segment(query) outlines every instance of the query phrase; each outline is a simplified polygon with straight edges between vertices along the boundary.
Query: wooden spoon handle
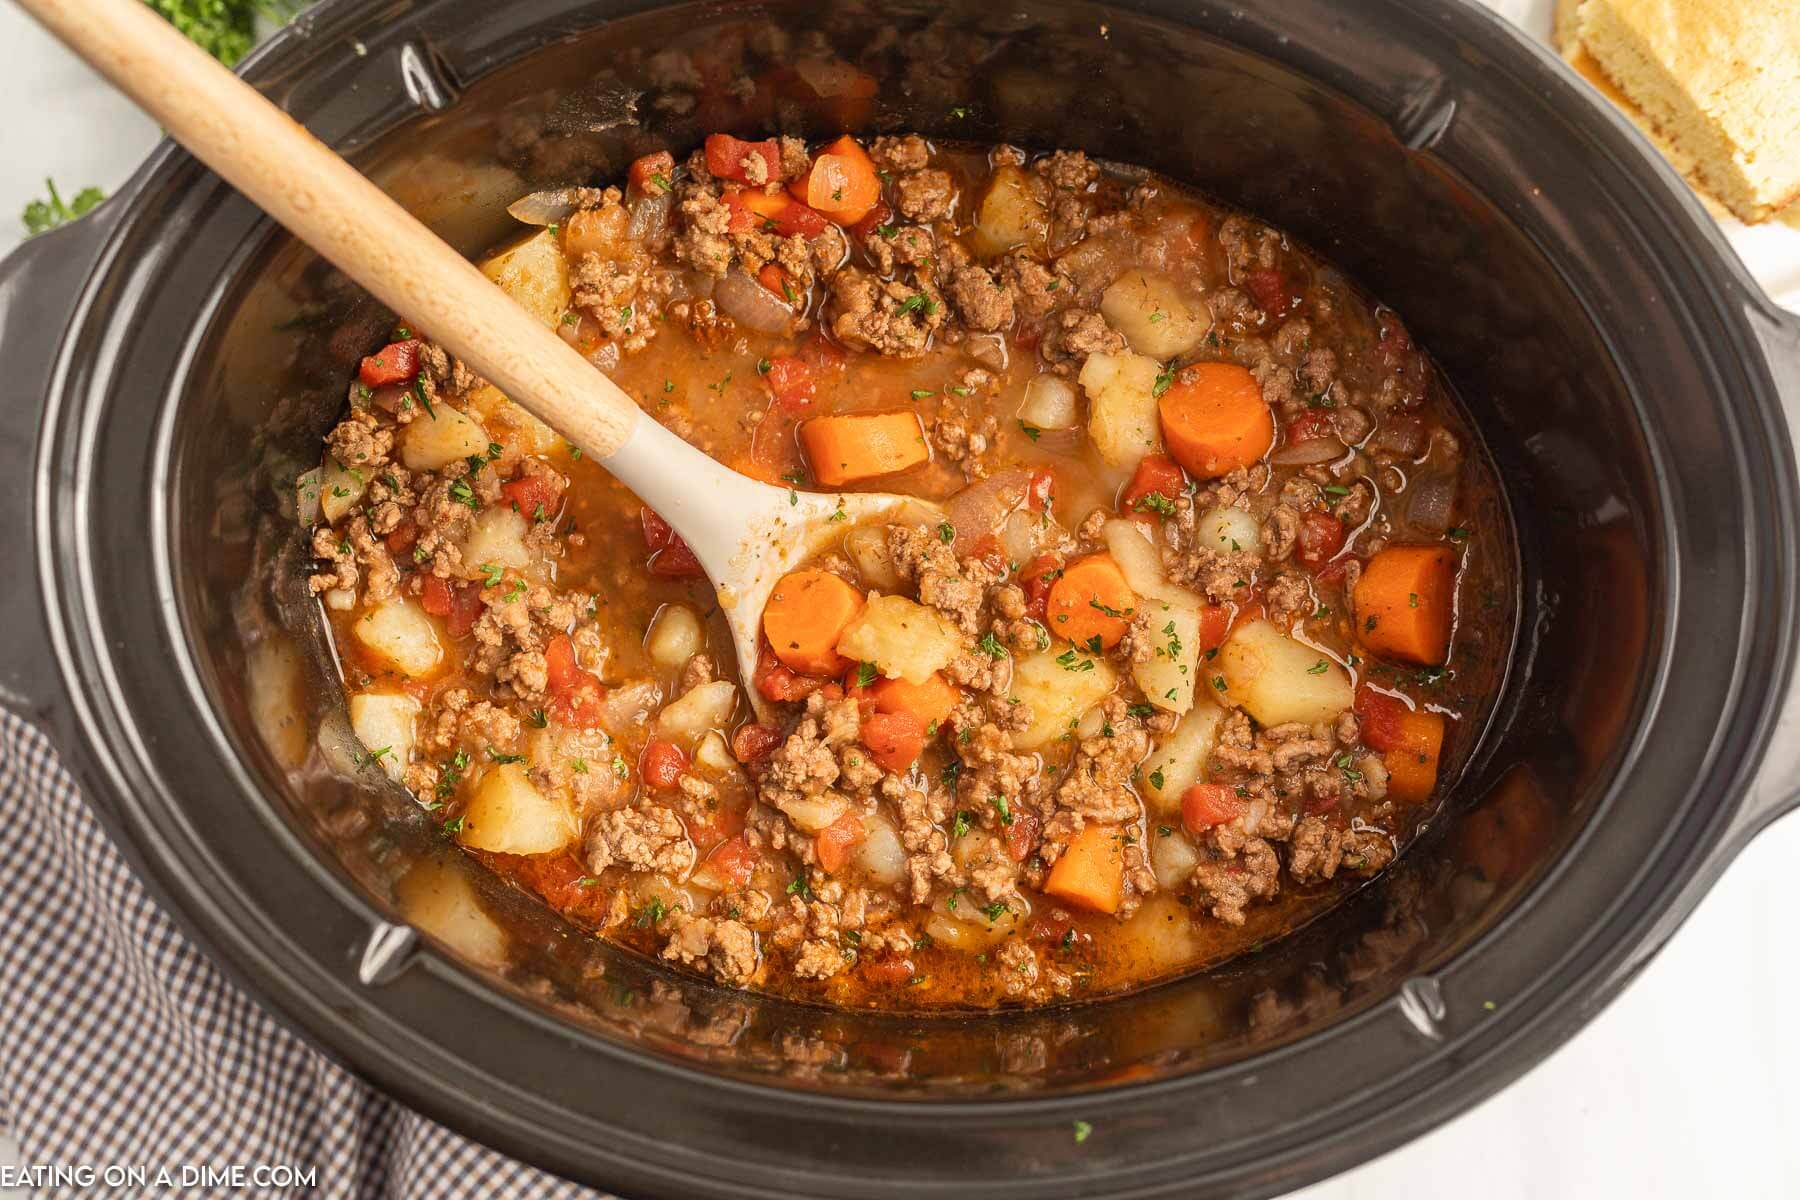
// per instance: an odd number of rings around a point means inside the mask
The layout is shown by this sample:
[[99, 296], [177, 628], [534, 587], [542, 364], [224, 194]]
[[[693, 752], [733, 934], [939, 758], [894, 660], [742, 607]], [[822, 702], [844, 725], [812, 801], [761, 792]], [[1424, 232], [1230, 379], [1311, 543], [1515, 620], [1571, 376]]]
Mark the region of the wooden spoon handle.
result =
[[172, 137], [312, 248], [515, 400], [595, 458], [607, 458], [624, 445], [642, 416], [635, 403], [575, 350], [519, 307], [461, 256], [294, 120], [176, 31], [140, 0], [17, 0], [22, 7], [159, 121]]

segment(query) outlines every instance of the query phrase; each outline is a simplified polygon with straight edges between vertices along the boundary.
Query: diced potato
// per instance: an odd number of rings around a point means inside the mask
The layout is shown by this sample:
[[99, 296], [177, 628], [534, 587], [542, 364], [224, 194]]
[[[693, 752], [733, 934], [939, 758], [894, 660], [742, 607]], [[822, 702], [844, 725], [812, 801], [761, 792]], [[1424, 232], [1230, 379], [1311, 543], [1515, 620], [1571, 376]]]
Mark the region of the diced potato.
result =
[[334, 523], [348, 513], [363, 497], [367, 484], [364, 471], [345, 467], [328, 455], [322, 465], [318, 479], [320, 513], [327, 522]]
[[253, 725], [276, 762], [285, 769], [297, 768], [306, 757], [310, 740], [309, 723], [304, 702], [304, 679], [299, 651], [288, 638], [277, 636], [264, 639], [251, 647], [246, 656], [246, 687], [248, 706]]
[[1159, 886], [1172, 891], [1176, 890], [1191, 877], [1199, 861], [1198, 850], [1183, 829], [1162, 824], [1152, 830], [1150, 851], [1151, 865]]
[[1109, 324], [1124, 336], [1134, 352], [1165, 361], [1188, 352], [1200, 343], [1211, 326], [1211, 314], [1203, 304], [1191, 303], [1176, 284], [1166, 276], [1134, 269], [1124, 273], [1104, 291], [1099, 311]]
[[1182, 794], [1190, 787], [1206, 780], [1206, 765], [1212, 754], [1225, 711], [1214, 703], [1195, 705], [1150, 752], [1139, 773], [1143, 798], [1155, 813], [1172, 817], [1179, 814]]
[[1146, 962], [1156, 968], [1168, 970], [1191, 962], [1200, 951], [1200, 943], [1195, 934], [1191, 914], [1174, 896], [1165, 893], [1147, 897], [1136, 913], [1124, 923], [1121, 931], [1135, 951], [1135, 961]]
[[729, 681], [718, 680], [696, 686], [664, 708], [657, 718], [657, 729], [665, 736], [698, 739], [708, 732], [723, 728], [730, 720], [737, 703], [737, 686]]
[[895, 568], [888, 550], [885, 529], [879, 526], [860, 526], [845, 536], [843, 550], [860, 574], [865, 585], [877, 590], [886, 591], [898, 589], [904, 582]]
[[714, 776], [727, 776], [735, 778], [742, 772], [723, 735], [715, 729], [704, 736], [694, 754], [694, 763]]
[[1165, 711], [1181, 714], [1194, 707], [1195, 690], [1199, 677], [1199, 656], [1200, 610], [1197, 604], [1178, 604], [1167, 600], [1142, 598], [1139, 611], [1148, 615], [1151, 622], [1152, 656], [1132, 664], [1132, 676], [1151, 704]]
[[1031, 176], [1019, 166], [1007, 164], [995, 170], [976, 210], [971, 241], [978, 254], [991, 258], [1015, 248], [1040, 250], [1048, 235], [1048, 215]]
[[858, 662], [873, 663], [882, 675], [921, 685], [958, 655], [964, 640], [955, 626], [934, 610], [897, 595], [875, 595], [839, 638], [837, 653]]
[[1048, 430], [1062, 430], [1075, 428], [1080, 422], [1079, 401], [1074, 387], [1068, 380], [1056, 375], [1046, 373], [1034, 376], [1027, 384], [1023, 401], [1017, 418], [1026, 425], [1034, 428]]
[[529, 528], [528, 518], [509, 507], [496, 505], [486, 508], [475, 516], [461, 544], [462, 560], [466, 567], [480, 568], [490, 566], [519, 569], [530, 565], [531, 557], [525, 541]]
[[926, 930], [936, 942], [963, 953], [980, 953], [999, 943], [1019, 929], [1022, 914], [1011, 904], [990, 909], [969, 892], [958, 892], [937, 901], [926, 921]]
[[1329, 722], [1353, 704], [1353, 688], [1346, 670], [1323, 653], [1284, 634], [1273, 623], [1258, 619], [1241, 624], [1225, 641], [1213, 666], [1226, 685], [1225, 694], [1263, 727], [1292, 722]]
[[699, 615], [688, 605], [677, 603], [663, 605], [653, 618], [646, 635], [646, 651], [653, 662], [664, 669], [677, 669], [704, 648], [705, 636]]
[[1014, 663], [1010, 697], [1030, 706], [1032, 721], [1025, 729], [1012, 733], [1014, 747], [1023, 750], [1036, 749], [1069, 732], [1087, 710], [1098, 704], [1114, 691], [1118, 681], [1116, 671], [1106, 660], [1089, 657], [1079, 649], [1066, 646], [1059, 652], [1048, 649], [1023, 656]]
[[1091, 353], [1078, 378], [1089, 400], [1088, 432], [1103, 460], [1114, 467], [1134, 465], [1147, 454], [1161, 448], [1161, 432], [1154, 387], [1162, 368], [1156, 360], [1132, 353], [1114, 354]]
[[1224, 554], [1241, 550], [1254, 554], [1261, 554], [1261, 528], [1255, 517], [1241, 508], [1221, 506], [1209, 509], [1198, 518], [1196, 532], [1198, 545]]
[[490, 440], [486, 431], [478, 422], [446, 403], [439, 400], [433, 407], [432, 414], [422, 413], [402, 429], [399, 441], [400, 458], [409, 470], [437, 470], [458, 459], [487, 453]]
[[353, 624], [354, 637], [388, 666], [410, 677], [422, 677], [436, 668], [443, 655], [435, 624], [416, 602], [403, 597], [393, 597], [367, 612]]
[[529, 855], [544, 854], [563, 848], [575, 839], [576, 833], [571, 815], [563, 805], [541, 793], [531, 782], [522, 763], [503, 763], [488, 771], [479, 782], [462, 815], [463, 823], [456, 837], [464, 846], [490, 852]]
[[510, 400], [497, 388], [485, 384], [469, 395], [466, 401], [469, 414], [479, 420], [494, 436], [495, 440], [512, 442], [522, 453], [547, 454], [560, 447], [565, 440], [548, 426], [523, 408]]
[[798, 829], [805, 833], [816, 834], [836, 822], [848, 809], [848, 800], [842, 794], [829, 790], [814, 796], [785, 793], [774, 802]]
[[888, 820], [876, 813], [864, 819], [865, 837], [852, 851], [852, 863], [872, 881], [881, 885], [897, 885], [906, 875], [906, 853], [896, 830]]
[[567, 262], [554, 233], [546, 228], [532, 233], [511, 247], [495, 254], [480, 264], [480, 269], [512, 299], [545, 325], [554, 327], [568, 307], [572, 295]]
[[468, 879], [458, 867], [423, 860], [393, 884], [394, 901], [405, 920], [475, 964], [490, 967], [502, 966], [507, 960], [508, 936], [483, 910]]
[[421, 707], [420, 702], [409, 694], [393, 692], [367, 692], [351, 696], [347, 705], [353, 730], [365, 749], [393, 780], [400, 781], [410, 760], [415, 738], [415, 720]]
[[1101, 533], [1108, 550], [1124, 575], [1129, 586], [1141, 597], [1151, 597], [1189, 606], [1196, 606], [1201, 602], [1195, 594], [1169, 582], [1164, 571], [1160, 552], [1151, 542], [1145, 526], [1138, 522], [1115, 518], [1102, 525]]

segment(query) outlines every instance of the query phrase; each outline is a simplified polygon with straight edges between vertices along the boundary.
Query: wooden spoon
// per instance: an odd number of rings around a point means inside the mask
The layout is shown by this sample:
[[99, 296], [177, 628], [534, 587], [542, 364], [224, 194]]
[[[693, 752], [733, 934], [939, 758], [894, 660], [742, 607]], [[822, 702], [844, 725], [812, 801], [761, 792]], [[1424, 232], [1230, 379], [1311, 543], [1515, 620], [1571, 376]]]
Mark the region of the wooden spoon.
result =
[[753, 685], [762, 610], [777, 580], [847, 526], [921, 503], [900, 495], [800, 493], [755, 481], [721, 465], [647, 417], [624, 391], [511, 300], [465, 259], [290, 117], [181, 35], [140, 0], [18, 0], [22, 7], [162, 124], [171, 136], [301, 240], [602, 465], [665, 519], [697, 555], [728, 618], [746, 691], [761, 710], [761, 698]]

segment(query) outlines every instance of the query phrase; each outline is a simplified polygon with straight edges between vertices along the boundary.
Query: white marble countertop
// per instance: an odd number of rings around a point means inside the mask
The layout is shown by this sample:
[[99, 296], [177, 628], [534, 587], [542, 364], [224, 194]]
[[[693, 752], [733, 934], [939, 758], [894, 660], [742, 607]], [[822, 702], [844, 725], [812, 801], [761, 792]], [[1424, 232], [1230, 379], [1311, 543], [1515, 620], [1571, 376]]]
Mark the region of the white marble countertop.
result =
[[[1788, 1200], [1800, 1191], [1800, 1023], [1786, 1009], [1800, 994], [1800, 954], [1795, 953], [1790, 914], [1800, 910], [1800, 820], [1789, 819], [1765, 833], [1729, 871], [1667, 948], [1607, 1011], [1527, 1077], [1462, 1118], [1368, 1165], [1296, 1194], [1296, 1200], [1442, 1200], [1522, 1200], [1546, 1197], [1631, 1197], [1637, 1200], [1729, 1195], [1739, 1200]], [[157, 139], [157, 130], [52, 42], [10, 4], [0, 14], [0, 254], [12, 248], [22, 232], [16, 215], [52, 175], [67, 196], [90, 183], [110, 190], [121, 184]], [[1800, 231], [1734, 229], [1731, 241], [1779, 300], [1800, 307]], [[1505, 15], [1541, 35], [1547, 28], [1549, 0], [1486, 0]], [[0, 1161], [17, 1161], [17, 1148], [0, 1135]], [[1776, 747], [1776, 755], [1800, 755], [1800, 747]]]

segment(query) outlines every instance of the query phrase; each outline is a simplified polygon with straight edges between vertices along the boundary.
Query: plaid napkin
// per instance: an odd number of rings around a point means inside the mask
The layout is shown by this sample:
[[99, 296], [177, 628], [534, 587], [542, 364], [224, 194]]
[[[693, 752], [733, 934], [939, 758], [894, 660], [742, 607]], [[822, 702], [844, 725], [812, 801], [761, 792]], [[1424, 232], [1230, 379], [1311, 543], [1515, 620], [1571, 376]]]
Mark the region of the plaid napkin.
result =
[[[82, 800], [42, 733], [8, 713], [0, 712], [0, 1124], [8, 1125], [22, 1147], [23, 1166], [92, 1167], [95, 1182], [81, 1192], [133, 1195], [314, 1195], [326, 1197], [595, 1197], [593, 1193], [471, 1142], [373, 1090], [281, 1026], [223, 976], [152, 902]], [[224, 1170], [285, 1167], [316, 1176], [315, 1188], [179, 1186], [203, 1169]], [[100, 1178], [106, 1167], [144, 1167], [150, 1184], [107, 1189]], [[176, 1187], [155, 1187], [158, 1169], [167, 1170]], [[42, 1194], [70, 1195], [66, 1186]]]

